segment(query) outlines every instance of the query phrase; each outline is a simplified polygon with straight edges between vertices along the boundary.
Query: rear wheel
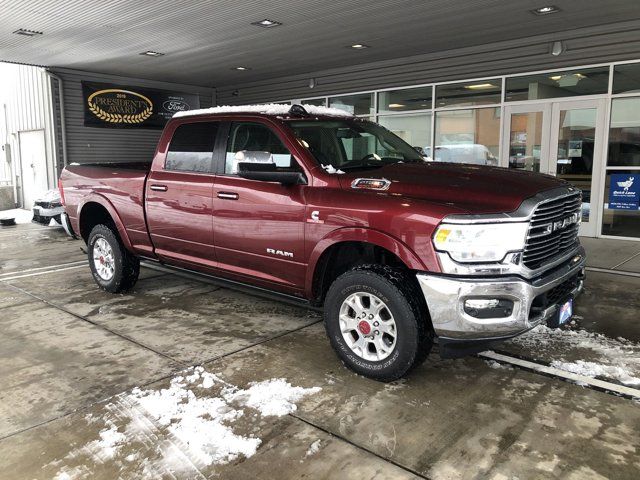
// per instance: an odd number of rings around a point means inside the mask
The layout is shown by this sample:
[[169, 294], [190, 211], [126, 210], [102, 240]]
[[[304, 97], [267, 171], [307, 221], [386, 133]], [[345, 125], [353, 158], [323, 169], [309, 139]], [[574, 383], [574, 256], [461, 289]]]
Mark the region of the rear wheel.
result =
[[138, 258], [125, 249], [117, 234], [109, 226], [100, 224], [93, 228], [88, 239], [88, 254], [90, 266], [94, 279], [100, 288], [112, 293], [117, 293], [126, 291], [133, 287], [137, 281], [140, 267]]
[[401, 270], [379, 265], [363, 265], [345, 273], [336, 279], [330, 288], [325, 299], [324, 318], [325, 328], [333, 347], [343, 362], [357, 373], [382, 381], [391, 381], [400, 378], [425, 359], [433, 345], [433, 335], [428, 323], [428, 313], [419, 299], [421, 294], [410, 277]]

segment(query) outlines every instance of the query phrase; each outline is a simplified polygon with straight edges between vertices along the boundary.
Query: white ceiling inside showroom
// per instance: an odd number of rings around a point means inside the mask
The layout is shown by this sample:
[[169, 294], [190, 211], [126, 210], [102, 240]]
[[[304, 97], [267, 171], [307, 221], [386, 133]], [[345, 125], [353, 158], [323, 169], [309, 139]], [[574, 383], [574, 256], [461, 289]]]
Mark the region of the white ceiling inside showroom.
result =
[[[640, 3], [636, 0], [433, 0], [344, 0], [337, 2], [310, 0], [259, 1], [217, 0], [99, 0], [0, 0], [0, 60], [47, 66], [61, 67], [203, 86], [222, 86], [408, 56], [557, 32], [557, 38], [562, 40], [563, 32], [583, 27], [640, 19]], [[552, 15], [536, 16], [530, 10], [551, 3], [562, 10]], [[282, 26], [266, 29], [250, 24], [266, 18], [280, 22]], [[43, 33], [30, 37], [12, 33], [21, 28]], [[141, 56], [141, 52], [149, 50], [164, 53], [159, 57]], [[354, 44], [369, 45], [367, 49], [348, 48]], [[239, 66], [249, 67], [244, 71], [234, 70]]]

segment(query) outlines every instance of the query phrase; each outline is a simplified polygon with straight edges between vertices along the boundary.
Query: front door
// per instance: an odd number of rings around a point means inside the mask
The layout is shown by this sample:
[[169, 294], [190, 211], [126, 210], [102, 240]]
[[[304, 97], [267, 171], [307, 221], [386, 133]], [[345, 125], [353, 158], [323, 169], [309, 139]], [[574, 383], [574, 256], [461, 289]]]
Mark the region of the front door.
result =
[[48, 186], [45, 141], [45, 130], [19, 131], [20, 162], [22, 177], [22, 196], [23, 198], [22, 207], [26, 209], [32, 209], [35, 200], [46, 193]]
[[304, 230], [305, 206], [303, 185], [286, 186], [279, 183], [245, 179], [237, 176], [237, 162], [275, 163], [280, 170], [291, 169], [300, 170], [296, 160], [281, 138], [267, 125], [255, 122], [235, 122], [230, 125], [224, 162], [216, 179], [213, 202], [214, 208], [215, 245], [219, 268], [241, 281], [247, 279], [262, 281], [263, 285], [269, 287], [280, 286], [293, 294], [303, 285], [305, 273]]
[[505, 116], [503, 136], [504, 141], [503, 150], [509, 167], [554, 175], [566, 180], [582, 190], [583, 200], [582, 223], [580, 227], [580, 236], [596, 236], [598, 219], [598, 206], [601, 202], [599, 184], [602, 165], [602, 154], [604, 129], [605, 101], [601, 99], [596, 100], [560, 101], [532, 104], [510, 105], [505, 108]]

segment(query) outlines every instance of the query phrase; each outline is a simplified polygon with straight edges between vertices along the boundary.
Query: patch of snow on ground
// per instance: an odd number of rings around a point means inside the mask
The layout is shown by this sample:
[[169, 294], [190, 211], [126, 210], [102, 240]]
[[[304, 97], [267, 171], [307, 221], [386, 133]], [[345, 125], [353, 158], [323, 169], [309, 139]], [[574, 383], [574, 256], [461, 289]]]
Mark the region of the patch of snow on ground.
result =
[[[553, 361], [551, 365], [559, 369], [591, 377], [601, 377], [618, 381], [628, 385], [640, 385], [640, 345], [620, 337], [613, 339], [598, 333], [581, 330], [575, 330], [553, 329], [543, 325], [539, 325], [530, 331], [518, 337], [512, 338], [510, 342], [537, 353], [543, 353], [550, 355], [560, 353], [561, 359]], [[584, 359], [566, 358], [565, 352], [585, 354], [584, 350], [590, 353], [589, 360]]]
[[316, 440], [312, 443], [311, 444], [308, 449], [305, 456], [308, 457], [313, 455], [319, 451], [321, 444], [321, 440], [319, 439], [317, 440]]
[[[204, 109], [188, 110], [175, 113], [173, 117], [176, 118], [187, 116], [232, 113], [260, 113], [272, 115], [284, 115], [288, 114], [291, 107], [289, 104], [259, 104], [257, 105], [223, 106], [212, 107]], [[311, 115], [321, 115], [346, 117], [352, 117], [352, 114], [340, 109], [306, 104], [302, 104], [303, 108]]]
[[[129, 393], [119, 395], [104, 408], [104, 414], [87, 416], [87, 424], [103, 422], [106, 426], [98, 432], [99, 437], [72, 451], [62, 459], [48, 464], [57, 469], [57, 478], [87, 478], [87, 467], [105, 464], [110, 468], [125, 468], [128, 475], [152, 478], [162, 477], [167, 472], [191, 471], [215, 464], [224, 464], [242, 456], [249, 457], [255, 454], [261, 443], [261, 438], [240, 435], [234, 431], [234, 423], [241, 418], [258, 425], [261, 416], [285, 415], [298, 409], [295, 403], [308, 394], [319, 392], [320, 388], [305, 388], [292, 386], [284, 379], [272, 379], [252, 384], [245, 390], [228, 383], [201, 367], [197, 367], [173, 378], [167, 388], [156, 390], [135, 388]], [[260, 414], [245, 415], [245, 408], [257, 409]], [[83, 470], [78, 470], [78, 460]]]
[[485, 360], [485, 362], [490, 368], [495, 369], [508, 370], [512, 370], [513, 368], [506, 364], [503, 364], [494, 360]]
[[593, 378], [600, 377], [612, 378], [617, 380], [626, 385], [640, 385], [640, 378], [631, 376], [625, 368], [618, 366], [611, 366], [580, 360], [573, 362], [552, 361], [551, 366], [561, 370]]
[[33, 213], [31, 210], [19, 209], [13, 209], [7, 210], [0, 211], [0, 218], [4, 219], [7, 218], [15, 218], [16, 224], [26, 224], [31, 223], [33, 217]]
[[227, 401], [231, 402], [235, 401], [245, 406], [253, 408], [259, 411], [264, 416], [282, 416], [296, 411], [297, 407], [295, 403], [307, 395], [319, 392], [322, 388], [318, 387], [308, 388], [294, 387], [284, 379], [272, 379], [266, 381], [250, 384], [250, 388], [243, 390], [236, 390], [229, 388], [223, 395]]

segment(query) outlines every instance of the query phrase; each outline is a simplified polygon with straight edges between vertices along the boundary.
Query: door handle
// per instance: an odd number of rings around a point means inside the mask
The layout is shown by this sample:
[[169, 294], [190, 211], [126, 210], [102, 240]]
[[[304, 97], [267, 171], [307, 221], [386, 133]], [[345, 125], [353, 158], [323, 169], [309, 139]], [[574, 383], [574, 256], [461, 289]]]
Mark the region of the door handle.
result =
[[165, 185], [152, 184], [151, 186], [150, 184], [150, 189], [156, 191], [162, 191], [164, 192], [168, 190], [168, 187]]
[[238, 200], [239, 196], [237, 193], [233, 192], [218, 192], [217, 197], [221, 199]]

